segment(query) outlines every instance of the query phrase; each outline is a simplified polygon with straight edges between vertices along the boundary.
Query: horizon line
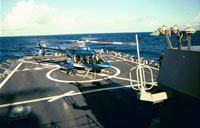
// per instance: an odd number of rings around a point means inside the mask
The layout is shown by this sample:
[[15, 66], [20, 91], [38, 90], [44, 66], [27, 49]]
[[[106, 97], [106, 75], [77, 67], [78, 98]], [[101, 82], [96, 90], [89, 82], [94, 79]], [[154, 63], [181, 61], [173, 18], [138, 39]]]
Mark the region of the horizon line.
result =
[[67, 35], [81, 35], [96, 34], [113, 34], [128, 33], [151, 33], [149, 32], [101, 32], [103, 33], [99, 32], [100, 33], [96, 32], [98, 33], [78, 33], [64, 34], [48, 34], [34, 35], [22, 35], [8, 36], [0, 36], [0, 38], [3, 37], [26, 37], [41, 36], [52, 36]]
[[[125, 33], [152, 33], [150, 32], [101, 32], [103, 33], [99, 32], [100, 33], [96, 32], [98, 33], [78, 33], [64, 34], [48, 34], [34, 35], [22, 35], [8, 36], [0, 36], [0, 38], [9, 37], [27, 37], [42, 36], [59, 36], [64, 35], [62, 36], [67, 35], [83, 35], [98, 34], [118, 34], [122, 33], [120, 34]], [[199, 31], [200, 31], [200, 30], [196, 30], [196, 32]]]

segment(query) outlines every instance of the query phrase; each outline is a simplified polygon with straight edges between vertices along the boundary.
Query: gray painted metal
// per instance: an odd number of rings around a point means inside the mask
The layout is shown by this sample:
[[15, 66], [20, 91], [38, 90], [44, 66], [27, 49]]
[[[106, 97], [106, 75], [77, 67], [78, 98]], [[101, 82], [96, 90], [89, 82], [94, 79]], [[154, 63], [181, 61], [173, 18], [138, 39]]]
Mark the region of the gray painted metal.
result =
[[200, 52], [195, 51], [179, 50], [171, 49], [167, 49], [166, 53], [163, 60], [161, 68], [159, 72], [158, 79], [158, 86], [164, 86], [168, 87], [172, 89], [183, 93], [200, 99]]
[[162, 103], [161, 102], [159, 112], [160, 114], [160, 122], [159, 126], [162, 128], [188, 128], [190, 127], [195, 128], [199, 128], [200, 102], [200, 52], [195, 51], [181, 50], [171, 49], [167, 49], [166, 53], [165, 55], [159, 72], [157, 81], [159, 90], [166, 91], [168, 96], [168, 99]]

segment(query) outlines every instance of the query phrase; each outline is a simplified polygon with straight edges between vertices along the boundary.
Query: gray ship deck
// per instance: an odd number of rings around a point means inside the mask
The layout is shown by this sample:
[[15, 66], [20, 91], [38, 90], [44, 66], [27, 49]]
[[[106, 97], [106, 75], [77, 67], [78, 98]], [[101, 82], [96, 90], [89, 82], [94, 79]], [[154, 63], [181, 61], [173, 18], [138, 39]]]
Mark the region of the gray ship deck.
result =
[[[95, 128], [99, 127], [114, 128], [128, 128], [126, 127], [144, 128], [148, 127], [152, 118], [158, 116], [158, 110], [157, 105], [147, 102], [141, 101], [137, 99], [137, 92], [131, 88], [129, 78], [129, 71], [136, 63], [125, 59], [113, 56], [106, 56], [112, 66], [109, 69], [109, 75], [101, 75], [97, 74], [96, 78], [86, 78], [79, 76], [69, 76], [64, 73], [60, 72], [59, 68], [55, 64], [45, 63], [38, 64], [33, 59], [25, 59], [16, 66], [9, 77], [4, 84], [1, 85], [0, 94], [0, 127], [21, 127], [29, 128], [36, 127], [42, 127], [46, 128], [50, 127], [71, 128], [77, 127], [84, 128]], [[10, 121], [8, 118], [10, 111], [15, 105], [30, 105], [32, 108], [32, 114], [29, 118], [16, 121]], [[52, 102], [47, 102], [52, 98], [73, 90], [75, 92], [70, 95]], [[158, 70], [154, 68], [153, 71], [155, 81], [157, 76]], [[147, 79], [149, 77], [147, 71]], [[136, 77], [134, 77], [135, 81]]]

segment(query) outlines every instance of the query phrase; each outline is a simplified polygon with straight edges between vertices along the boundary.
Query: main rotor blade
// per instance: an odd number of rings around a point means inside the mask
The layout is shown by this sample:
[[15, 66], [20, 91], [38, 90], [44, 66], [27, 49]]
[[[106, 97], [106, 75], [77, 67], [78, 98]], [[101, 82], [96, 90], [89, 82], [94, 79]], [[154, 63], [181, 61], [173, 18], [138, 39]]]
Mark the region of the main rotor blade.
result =
[[96, 37], [82, 37], [81, 40], [89, 40], [90, 41], [100, 39]]
[[81, 44], [84, 43], [93, 43], [106, 44], [110, 44], [123, 45], [136, 45], [136, 43], [130, 42], [113, 42], [99, 41], [83, 40], [56, 40], [52, 39], [49, 41], [55, 41], [64, 42], [68, 42], [81, 43]]
[[61, 42], [75, 42], [79, 40], [67, 40], [55, 39], [43, 39], [41, 40], [48, 41]]
[[111, 42], [97, 41], [90, 41], [87, 43], [93, 43], [106, 44], [110, 44], [123, 45], [136, 45], [136, 43], [132, 43], [124, 42]]

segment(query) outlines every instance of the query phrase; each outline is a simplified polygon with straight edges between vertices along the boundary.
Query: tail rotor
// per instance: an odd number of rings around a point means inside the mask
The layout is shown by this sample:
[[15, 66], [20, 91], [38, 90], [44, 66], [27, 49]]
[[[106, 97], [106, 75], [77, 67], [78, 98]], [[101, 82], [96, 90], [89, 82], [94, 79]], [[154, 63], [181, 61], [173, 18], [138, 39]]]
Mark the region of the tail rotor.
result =
[[40, 40], [38, 38], [39, 51], [38, 55], [40, 55], [44, 56], [45, 54], [44, 46], [45, 47], [46, 47], [45, 43], [42, 47]]

